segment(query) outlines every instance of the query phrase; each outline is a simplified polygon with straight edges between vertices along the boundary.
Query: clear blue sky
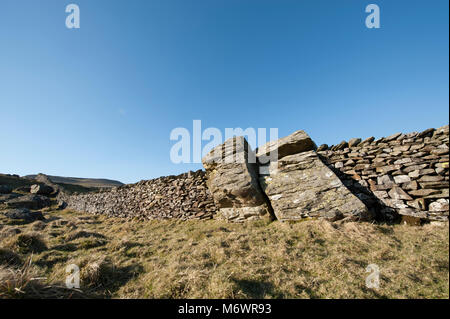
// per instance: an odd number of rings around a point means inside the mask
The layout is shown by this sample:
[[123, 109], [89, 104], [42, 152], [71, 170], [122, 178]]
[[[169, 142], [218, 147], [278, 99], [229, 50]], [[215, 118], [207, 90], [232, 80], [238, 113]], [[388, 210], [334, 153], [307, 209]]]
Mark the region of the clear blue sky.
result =
[[[449, 9], [447, 0], [418, 1], [304, 0], [176, 0], [94, 0], [0, 0], [0, 172], [24, 175], [41, 172], [52, 175], [109, 178], [130, 182], [202, 168], [199, 164], [172, 164], [168, 153], [175, 142], [169, 140], [170, 131], [179, 126], [192, 130], [193, 119], [202, 119], [203, 128], [216, 126], [223, 132], [226, 127], [278, 128], [280, 137], [299, 129], [307, 131], [317, 144], [335, 144], [353, 137], [385, 136], [398, 132], [416, 131], [448, 124], [449, 82]], [[65, 27], [65, 5], [77, 3], [81, 11], [81, 29], [71, 31]], [[381, 10], [381, 29], [365, 28], [365, 6], [371, 3], [377, 3]]]

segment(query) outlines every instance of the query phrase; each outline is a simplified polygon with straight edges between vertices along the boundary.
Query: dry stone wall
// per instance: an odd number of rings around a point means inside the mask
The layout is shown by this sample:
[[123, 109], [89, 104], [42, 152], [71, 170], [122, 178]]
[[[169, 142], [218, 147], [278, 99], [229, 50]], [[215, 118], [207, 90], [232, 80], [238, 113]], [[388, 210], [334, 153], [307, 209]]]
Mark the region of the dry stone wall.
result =
[[61, 193], [60, 198], [66, 202], [69, 208], [94, 214], [105, 214], [109, 216], [144, 219], [163, 219], [176, 218], [185, 220], [190, 219], [210, 219], [216, 211], [216, 207], [206, 185], [206, 179], [204, 171], [200, 171], [186, 173], [176, 176], [169, 176], [140, 182], [94, 193], [67, 195]]
[[422, 132], [416, 132], [405, 134], [399, 133], [376, 140], [372, 137], [362, 141], [358, 137], [331, 147], [322, 144], [317, 150], [322, 159], [338, 175], [345, 185], [371, 209], [378, 219], [392, 220], [400, 217], [407, 222], [417, 222], [425, 220], [448, 220], [449, 208], [449, 125], [436, 129], [428, 129]]

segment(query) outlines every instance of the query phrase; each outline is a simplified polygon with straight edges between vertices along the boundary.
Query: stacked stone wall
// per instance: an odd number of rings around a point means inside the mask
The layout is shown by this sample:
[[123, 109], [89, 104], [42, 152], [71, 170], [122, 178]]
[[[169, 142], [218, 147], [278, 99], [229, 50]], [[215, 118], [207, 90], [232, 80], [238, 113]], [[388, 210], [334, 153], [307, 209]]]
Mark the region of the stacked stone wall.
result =
[[436, 129], [428, 129], [422, 132], [416, 132], [405, 134], [398, 133], [378, 139], [372, 137], [362, 141], [358, 137], [334, 146], [321, 145], [317, 151], [324, 161], [339, 177], [348, 188], [358, 197], [376, 214], [378, 219], [393, 219], [400, 216], [404, 219], [429, 220], [448, 220], [449, 202], [449, 125]]
[[201, 169], [200, 171], [186, 173], [176, 176], [161, 177], [156, 179], [143, 181], [133, 184], [105, 190], [99, 192], [68, 195], [63, 194], [59, 197], [66, 202], [69, 208], [76, 210], [94, 214], [104, 214], [109, 216], [130, 218], [147, 219], [165, 219], [174, 218], [186, 220], [189, 219], [210, 219], [216, 211], [214, 202], [207, 188], [205, 174]]

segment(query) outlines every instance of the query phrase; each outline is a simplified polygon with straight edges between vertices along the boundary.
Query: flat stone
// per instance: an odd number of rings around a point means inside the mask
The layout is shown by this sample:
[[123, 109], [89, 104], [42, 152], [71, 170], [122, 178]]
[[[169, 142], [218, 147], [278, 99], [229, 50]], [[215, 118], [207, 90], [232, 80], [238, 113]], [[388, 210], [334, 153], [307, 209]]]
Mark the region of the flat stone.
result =
[[442, 188], [444, 189], [440, 189], [439, 192], [435, 193], [433, 193], [424, 197], [424, 198], [429, 199], [436, 199], [445, 198], [449, 198], [449, 189], [447, 188]]
[[342, 150], [348, 147], [348, 143], [345, 141], [343, 141], [337, 145], [336, 145], [331, 149], [337, 151], [339, 150]]
[[401, 165], [388, 165], [386, 166], [378, 167], [376, 168], [376, 172], [383, 174], [386, 174], [400, 169], [401, 167]]
[[372, 137], [367, 138], [361, 142], [361, 145], [366, 145], [372, 143], [375, 139], [376, 138], [372, 136]]
[[410, 200], [414, 199], [411, 197], [404, 191], [399, 187], [395, 186], [388, 192], [389, 196], [394, 199]]
[[400, 184], [410, 182], [411, 180], [411, 178], [407, 175], [397, 175], [399, 176], [394, 176], [394, 180], [396, 184]]
[[424, 175], [426, 176], [422, 176], [418, 181], [419, 183], [422, 182], [438, 182], [444, 180], [444, 177], [442, 176], [437, 176], [439, 175], [434, 176]]
[[317, 148], [317, 152], [328, 150], [329, 146], [327, 144], [323, 144], [321, 145]]
[[416, 181], [412, 181], [410, 182], [404, 183], [402, 186], [403, 189], [408, 190], [417, 190], [418, 188], [418, 183]]
[[448, 188], [449, 186], [449, 182], [447, 181], [439, 181], [435, 182], [420, 182], [419, 184], [421, 188], [428, 189], [435, 189]]
[[433, 212], [439, 211], [437, 212], [445, 211], [449, 211], [449, 200], [447, 199], [440, 199], [436, 201], [431, 203], [430, 202], [429, 209], [431, 211], [435, 211]]
[[262, 164], [267, 164], [269, 159], [264, 157], [270, 157], [270, 160], [280, 159], [286, 156], [307, 151], [314, 150], [317, 148], [315, 143], [312, 140], [307, 133], [302, 130], [299, 130], [290, 135], [280, 139], [276, 141], [272, 141], [265, 144], [257, 149], [256, 156], [260, 159]]
[[431, 189], [420, 189], [418, 190], [413, 190], [408, 192], [408, 194], [414, 196], [418, 197], [422, 197], [431, 195], [435, 194], [439, 194], [440, 192], [439, 190]]
[[394, 134], [389, 136], [385, 138], [384, 139], [385, 142], [387, 142], [397, 139], [400, 135], [401, 137], [402, 133], [396, 133]]
[[361, 143], [361, 138], [353, 138], [349, 140], [348, 145], [350, 147], [355, 147], [359, 144]]
[[412, 165], [402, 169], [406, 173], [408, 173], [416, 170], [420, 170], [427, 167], [427, 164], [421, 164], [417, 165]]
[[389, 207], [398, 209], [403, 208], [408, 208], [408, 207], [403, 200], [390, 198], [384, 198], [380, 200], [384, 203], [383, 204]]

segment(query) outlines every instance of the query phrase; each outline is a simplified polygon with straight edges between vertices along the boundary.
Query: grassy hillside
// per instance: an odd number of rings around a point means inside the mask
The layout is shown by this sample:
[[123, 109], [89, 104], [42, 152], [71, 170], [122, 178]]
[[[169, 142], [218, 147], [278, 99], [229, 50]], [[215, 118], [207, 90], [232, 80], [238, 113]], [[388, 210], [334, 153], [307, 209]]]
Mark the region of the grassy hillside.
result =
[[[253, 222], [242, 224], [232, 224], [220, 221], [153, 221], [141, 222], [87, 215], [66, 211], [48, 213], [46, 222], [39, 221], [26, 225], [14, 225], [0, 218], [0, 261], [11, 260], [14, 264], [7, 267], [15, 271], [0, 270], [0, 297], [56, 297], [145, 298], [449, 298], [449, 226], [427, 225], [420, 227], [401, 225], [378, 225], [366, 223], [332, 223], [324, 221], [308, 221], [292, 224]], [[66, 265], [76, 263], [81, 269], [81, 291], [75, 292], [63, 288]], [[368, 275], [366, 268], [368, 264], [377, 264], [380, 269], [380, 289], [366, 288], [365, 280]], [[45, 279], [30, 281], [33, 276]]]
[[[76, 185], [81, 186], [87, 188], [100, 188], [115, 187], [123, 185], [123, 183], [113, 180], [105, 179], [85, 178], [67, 177], [55, 176], [47, 175], [50, 180], [54, 183], [59, 184], [65, 184]], [[28, 175], [24, 178], [34, 178], [38, 175]]]

